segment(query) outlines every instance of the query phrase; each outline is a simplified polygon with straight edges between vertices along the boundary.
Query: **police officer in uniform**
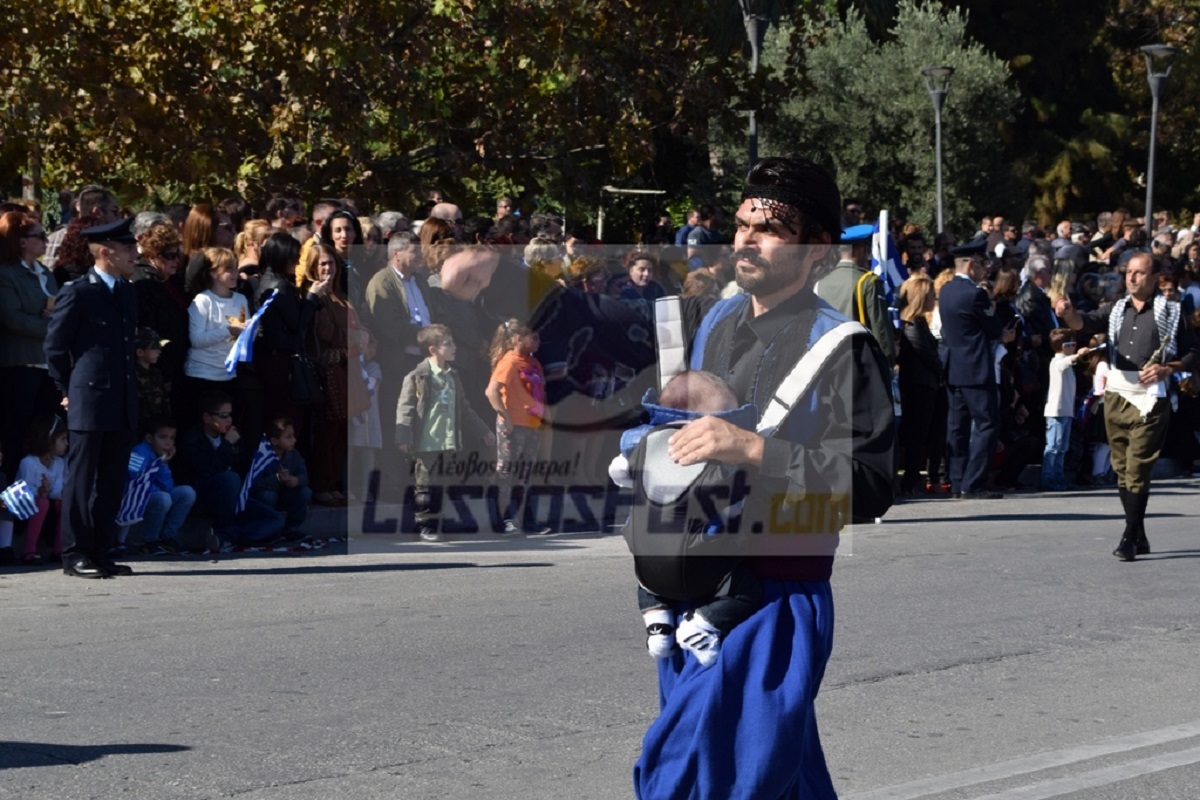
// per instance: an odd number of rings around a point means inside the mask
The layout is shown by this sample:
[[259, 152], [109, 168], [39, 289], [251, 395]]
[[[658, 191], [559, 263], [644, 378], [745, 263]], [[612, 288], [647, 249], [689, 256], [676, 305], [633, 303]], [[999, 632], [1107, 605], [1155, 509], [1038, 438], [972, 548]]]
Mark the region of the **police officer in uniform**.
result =
[[64, 396], [70, 437], [64, 493], [62, 535], [64, 573], [69, 576], [94, 579], [133, 574], [128, 566], [113, 563], [107, 554], [116, 541], [116, 516], [120, 505], [138, 413], [135, 352], [137, 297], [129, 282], [137, 255], [130, 219], [83, 230], [96, 264], [84, 276], [65, 285], [60, 292], [49, 325], [44, 348], [50, 375]]

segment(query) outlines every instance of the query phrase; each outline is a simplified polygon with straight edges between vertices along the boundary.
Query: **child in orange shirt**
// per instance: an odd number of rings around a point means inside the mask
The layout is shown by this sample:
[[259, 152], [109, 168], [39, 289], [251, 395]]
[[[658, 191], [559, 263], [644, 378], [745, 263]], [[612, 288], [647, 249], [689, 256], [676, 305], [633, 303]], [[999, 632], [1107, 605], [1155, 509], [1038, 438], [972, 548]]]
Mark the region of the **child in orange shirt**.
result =
[[[491, 344], [492, 374], [486, 392], [487, 399], [497, 414], [497, 474], [502, 493], [500, 498], [505, 534], [517, 534], [529, 529], [529, 524], [517, 525], [518, 513], [525, 510], [524, 497], [540, 445], [540, 428], [544, 416], [545, 380], [541, 365], [533, 356], [540, 344], [538, 334], [517, 319], [510, 319], [497, 329]], [[521, 486], [519, 494], [514, 497], [514, 487]]]

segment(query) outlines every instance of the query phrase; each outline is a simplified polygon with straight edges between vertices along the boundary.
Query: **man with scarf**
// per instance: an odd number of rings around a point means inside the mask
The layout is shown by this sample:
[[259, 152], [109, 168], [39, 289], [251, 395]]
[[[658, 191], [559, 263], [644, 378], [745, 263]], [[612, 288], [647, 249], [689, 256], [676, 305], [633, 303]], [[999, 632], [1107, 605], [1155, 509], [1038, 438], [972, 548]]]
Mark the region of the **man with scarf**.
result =
[[1144, 524], [1153, 467], [1159, 457], [1169, 424], [1171, 411], [1167, 384], [1175, 373], [1195, 370], [1200, 363], [1200, 343], [1177, 302], [1167, 300], [1157, 289], [1159, 265], [1149, 253], [1137, 253], [1129, 261], [1126, 276], [1127, 296], [1111, 305], [1081, 315], [1065, 297], [1056, 304], [1056, 313], [1068, 326], [1089, 336], [1105, 331], [1108, 335], [1110, 367], [1104, 404], [1106, 429], [1125, 518], [1125, 529], [1113, 555], [1126, 562], [1151, 552]]
[[691, 368], [714, 373], [728, 384], [741, 403], [754, 403], [762, 412], [771, 407], [796, 364], [809, 352], [828, 354], [815, 370], [810, 389], [791, 401], [773, 434], [750, 432], [712, 415], [693, 420], [670, 437], [667, 455], [681, 467], [708, 461], [744, 467], [752, 477], [741, 529], [776, 534], [756, 537], [744, 562], [763, 586], [763, 606], [728, 634], [716, 663], [707, 667], [681, 648], [658, 662], [660, 714], [647, 731], [634, 772], [635, 794], [642, 800], [669, 798], [835, 799], [836, 795], [819, 740], [814, 704], [831, 651], [834, 621], [830, 581], [839, 528], [852, 518], [879, 517], [890, 507], [894, 419], [884, 356], [876, 340], [864, 329], [840, 339], [835, 333], [847, 320], [812, 292], [818, 276], [833, 263], [831, 247], [840, 232], [841, 203], [837, 186], [823, 169], [801, 158], [766, 158], [751, 169], [736, 218], [737, 229], [732, 260], [743, 295], [719, 302], [709, 312], [684, 304], [684, 334], [692, 346]]

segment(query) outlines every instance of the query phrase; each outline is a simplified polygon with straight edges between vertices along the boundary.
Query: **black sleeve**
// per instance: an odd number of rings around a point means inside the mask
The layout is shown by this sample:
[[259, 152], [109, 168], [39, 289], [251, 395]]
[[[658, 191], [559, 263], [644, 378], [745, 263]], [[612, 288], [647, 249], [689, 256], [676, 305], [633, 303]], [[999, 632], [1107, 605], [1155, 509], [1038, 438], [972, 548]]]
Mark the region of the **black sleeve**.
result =
[[821, 431], [815, 447], [793, 443], [778, 435], [765, 440], [761, 471], [764, 476], [784, 476], [797, 491], [809, 494], [838, 494], [850, 489], [852, 513], [855, 519], [872, 519], [883, 515], [893, 503], [893, 480], [894, 415], [890, 389], [880, 365], [885, 363], [877, 343], [870, 336], [855, 336], [839, 360], [827, 366], [830, 377], [820, 384]]

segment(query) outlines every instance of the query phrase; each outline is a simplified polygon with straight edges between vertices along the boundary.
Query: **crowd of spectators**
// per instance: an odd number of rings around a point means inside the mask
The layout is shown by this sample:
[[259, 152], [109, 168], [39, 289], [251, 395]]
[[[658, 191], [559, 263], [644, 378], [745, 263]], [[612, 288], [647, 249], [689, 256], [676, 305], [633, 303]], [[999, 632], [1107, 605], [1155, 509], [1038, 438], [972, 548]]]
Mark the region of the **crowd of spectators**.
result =
[[[456, 402], [487, 425], [453, 429], [454, 416], [439, 415], [436, 451], [484, 464], [503, 485], [532, 478], [515, 460], [566, 465], [572, 485], [603, 486], [620, 431], [639, 422], [641, 394], [654, 382], [653, 300], [674, 293], [714, 301], [735, 292], [719, 207], [694, 208], [679, 228], [665, 211], [650, 220], [637, 245], [602, 246], [591, 232], [503, 197], [485, 214], [469, 216], [437, 191], [411, 213], [388, 209], [370, 214], [351, 199], [322, 199], [307, 208], [298, 198], [277, 194], [256, 207], [239, 198], [132, 213], [102, 186], [87, 186], [64, 204], [64, 223], [49, 231], [34, 208], [7, 202], [0, 213], [0, 448], [10, 476], [25, 456], [53, 462], [57, 433], [68, 428], [57, 388], [48, 377], [42, 346], [58, 289], [92, 267], [82, 230], [131, 216], [140, 255], [132, 283], [137, 295], [140, 420], [147, 443], [172, 425], [182, 443], [191, 431], [233, 438], [227, 470], [244, 475], [264, 433], [299, 466], [312, 502], [335, 507], [355, 501], [403, 500], [415, 470], [445, 469], [445, 458], [432, 461], [410, 419], [397, 419], [404, 382], [424, 363], [423, 384], [462, 394]], [[909, 277], [895, 292], [896, 336], [885, 345], [896, 372], [900, 431], [897, 480], [901, 494], [946, 493], [946, 395], [937, 297], [961, 257], [975, 258], [995, 313], [1015, 335], [995, 347], [1000, 437], [991, 480], [998, 489], [1020, 488], [1024, 467], [1043, 461], [1048, 400], [1058, 418], [1064, 403], [1052, 394], [1051, 366], [1065, 339], [1053, 308], [1065, 296], [1086, 311], [1123, 295], [1123, 266], [1138, 251], [1154, 254], [1161, 291], [1194, 316], [1200, 305], [1200, 214], [1182, 231], [1156, 218], [1153, 238], [1123, 209], [1086, 221], [1062, 221], [1051, 230], [990, 216], [962, 244], [948, 233], [929, 236], [918, 226], [898, 224], [892, 230]], [[1075, 397], [1068, 402], [1078, 420], [1056, 476], [1043, 487], [1108, 482], [1103, 434], [1104, 341], [1099, 337], [1077, 345]], [[1189, 470], [1195, 459], [1198, 421], [1192, 378], [1176, 384], [1178, 410], [1167, 454]], [[251, 361], [227, 371], [229, 348], [267, 299]], [[196, 485], [200, 466], [184, 457], [172, 460], [175, 485]], [[846, 201], [844, 226], [860, 224], [862, 203]], [[25, 554], [37, 554], [41, 519], [26, 533]], [[292, 533], [299, 513], [291, 505], [276, 512]], [[39, 508], [54, 516], [53, 478]], [[272, 492], [300, 480], [295, 466]], [[541, 431], [537, 437], [516, 436], [515, 425]], [[535, 361], [538, 370], [510, 367]], [[448, 367], [457, 380], [440, 381]]]

